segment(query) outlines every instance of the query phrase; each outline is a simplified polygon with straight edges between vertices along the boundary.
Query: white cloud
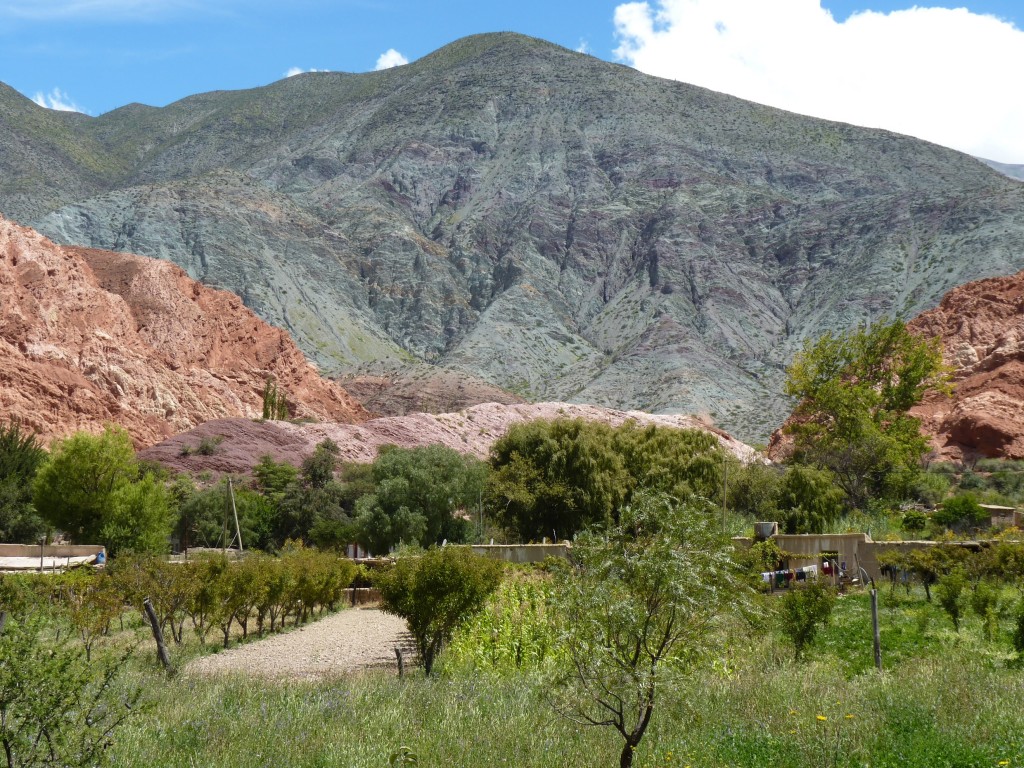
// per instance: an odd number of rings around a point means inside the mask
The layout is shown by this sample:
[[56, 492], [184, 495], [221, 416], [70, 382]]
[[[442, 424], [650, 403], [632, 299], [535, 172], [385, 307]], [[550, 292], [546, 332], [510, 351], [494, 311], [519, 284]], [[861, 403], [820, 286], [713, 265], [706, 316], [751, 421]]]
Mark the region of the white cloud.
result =
[[575, 49], [576, 52], [584, 54], [590, 54], [590, 47], [588, 41], [581, 39], [579, 45]]
[[308, 72], [328, 72], [331, 70], [311, 68], [309, 69], [305, 69], [298, 67], [290, 67], [285, 74], [285, 77], [289, 78], [299, 74], [302, 74]]
[[391, 48], [379, 56], [374, 69], [378, 71], [398, 66], [405, 65], [409, 63], [408, 59], [402, 54], [393, 48]]
[[969, 153], [1006, 162], [1024, 163], [1024, 104], [1015, 85], [1024, 67], [1024, 32], [1007, 22], [966, 10], [916, 7], [891, 13], [859, 12], [839, 23], [815, 0], [657, 0], [620, 4], [614, 13], [619, 46], [615, 55], [644, 72], [683, 81], [804, 114], [905, 133]]
[[48, 95], [38, 91], [32, 99], [38, 106], [57, 111], [64, 111], [85, 113], [85, 110], [76, 105], [66, 93], [55, 87]]

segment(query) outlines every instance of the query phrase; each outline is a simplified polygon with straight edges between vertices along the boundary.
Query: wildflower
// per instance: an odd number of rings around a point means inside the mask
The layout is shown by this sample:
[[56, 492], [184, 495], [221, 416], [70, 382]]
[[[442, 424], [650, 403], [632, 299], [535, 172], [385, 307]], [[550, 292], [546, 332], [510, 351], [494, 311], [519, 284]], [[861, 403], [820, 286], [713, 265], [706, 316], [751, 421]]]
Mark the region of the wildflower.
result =
[[817, 714], [816, 719], [821, 722], [826, 722], [828, 718], [824, 715], [818, 715]]
[[796, 715], [797, 713], [797, 711], [793, 709], [790, 709], [789, 711], [789, 715]]
[[998, 762], [999, 767], [1000, 766], [1007, 766], [1011, 763], [1010, 762], [1009, 760], [1002, 760]]
[[798, 732], [795, 729], [794, 730], [790, 730], [789, 733], [790, 735], [794, 735]]
[[845, 717], [845, 719], [854, 719], [855, 716], [852, 714], [846, 714]]

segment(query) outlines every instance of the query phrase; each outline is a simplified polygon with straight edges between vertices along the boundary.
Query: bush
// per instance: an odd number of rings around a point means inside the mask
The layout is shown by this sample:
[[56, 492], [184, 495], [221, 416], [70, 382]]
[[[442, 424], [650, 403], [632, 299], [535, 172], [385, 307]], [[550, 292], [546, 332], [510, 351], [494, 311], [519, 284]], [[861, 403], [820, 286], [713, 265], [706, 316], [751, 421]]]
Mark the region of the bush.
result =
[[928, 524], [928, 517], [925, 513], [918, 510], [910, 510], [903, 514], [901, 522], [901, 526], [904, 531], [913, 534], [918, 534], [924, 530]]
[[404, 618], [415, 640], [427, 677], [431, 674], [435, 658], [459, 626], [482, 608], [501, 582], [502, 564], [473, 554], [470, 549], [461, 547], [443, 547], [429, 550], [420, 557], [401, 558], [392, 567], [377, 574], [373, 582], [381, 590], [381, 606], [384, 611]]
[[0, 635], [0, 741], [9, 767], [28, 768], [32, 766], [94, 766], [104, 761], [104, 755], [113, 744], [112, 735], [130, 716], [139, 698], [139, 690], [126, 690], [118, 682], [126, 657], [111, 659], [92, 666], [84, 660], [82, 651], [70, 644], [69, 633], [57, 633], [64, 639], [53, 640], [39, 617], [9, 618]]
[[795, 659], [801, 659], [805, 648], [812, 643], [818, 631], [829, 620], [836, 598], [835, 591], [821, 583], [814, 581], [803, 586], [794, 588], [782, 598], [780, 613], [783, 631], [793, 643], [795, 652]]
[[988, 514], [978, 503], [974, 495], [961, 493], [946, 501], [933, 515], [935, 522], [946, 527], [973, 526], [984, 525], [988, 520]]

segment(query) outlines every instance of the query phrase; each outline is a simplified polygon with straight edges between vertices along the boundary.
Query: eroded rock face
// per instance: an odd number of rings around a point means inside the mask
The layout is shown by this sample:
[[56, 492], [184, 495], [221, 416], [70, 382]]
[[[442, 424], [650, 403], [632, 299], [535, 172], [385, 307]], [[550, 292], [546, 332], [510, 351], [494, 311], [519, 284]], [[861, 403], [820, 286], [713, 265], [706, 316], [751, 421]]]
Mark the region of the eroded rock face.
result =
[[340, 421], [362, 421], [367, 413], [339, 386], [322, 378], [285, 333], [257, 318], [235, 295], [201, 286], [170, 262], [120, 253], [58, 246], [36, 232], [0, 219], [0, 412], [38, 431], [45, 441], [78, 430], [99, 431], [106, 421], [124, 426], [139, 445], [147, 445], [213, 418], [260, 416], [266, 378], [273, 378], [286, 393], [293, 416]]
[[[667, 427], [704, 429], [713, 433], [723, 447], [745, 462], [755, 461], [759, 455], [754, 449], [693, 417], [619, 411], [595, 406], [556, 403], [514, 404], [485, 403], [459, 412], [438, 414], [415, 413], [404, 416], [379, 418], [357, 425], [323, 423], [297, 425], [291, 423], [229, 419], [208, 422], [187, 433], [178, 435], [141, 452], [142, 458], [157, 461], [175, 471], [248, 473], [261, 457], [268, 454], [278, 461], [285, 461], [297, 465], [314, 450], [316, 444], [328, 438], [339, 444], [341, 461], [373, 462], [380, 447], [388, 444], [406, 447], [441, 444], [461, 452], [485, 458], [492, 444], [514, 424], [540, 418], [579, 418], [619, 425], [632, 418], [641, 425], [654, 424]], [[205, 437], [220, 440], [213, 455], [200, 455], [192, 451]]]
[[923, 313], [908, 325], [917, 334], [942, 338], [945, 363], [951, 368], [955, 388], [951, 397], [932, 396], [911, 412], [922, 419], [923, 428], [932, 436], [934, 447], [946, 458], [973, 456], [1024, 458], [1024, 273], [972, 282], [950, 291], [936, 309]]

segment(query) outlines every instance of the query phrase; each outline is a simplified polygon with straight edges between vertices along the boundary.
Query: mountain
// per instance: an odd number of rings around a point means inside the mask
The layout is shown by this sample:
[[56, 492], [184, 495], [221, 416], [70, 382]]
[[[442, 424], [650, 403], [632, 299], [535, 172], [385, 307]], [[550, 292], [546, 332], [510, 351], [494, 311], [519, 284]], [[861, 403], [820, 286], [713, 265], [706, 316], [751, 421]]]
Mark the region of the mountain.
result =
[[169, 262], [126, 254], [57, 246], [34, 231], [0, 220], [0, 412], [39, 432], [44, 441], [80, 430], [98, 431], [107, 421], [125, 427], [138, 445], [148, 445], [213, 418], [261, 416], [265, 381], [271, 377], [285, 395], [293, 416], [346, 422], [366, 420], [368, 414], [337, 385], [322, 378], [285, 333], [261, 321], [232, 294], [201, 286]]
[[[435, 414], [419, 413], [374, 419], [357, 425], [333, 423], [308, 424], [244, 419], [221, 419], [210, 421], [141, 451], [140, 458], [158, 462], [176, 472], [188, 472], [194, 475], [208, 472], [248, 474], [264, 455], [270, 455], [276, 460], [298, 465], [326, 438], [338, 444], [340, 461], [367, 463], [373, 461], [382, 445], [395, 445], [406, 448], [437, 444], [484, 459], [491, 446], [515, 424], [536, 419], [579, 418], [618, 426], [631, 419], [643, 427], [652, 424], [660, 427], [698, 429], [712, 432], [723, 448], [746, 463], [756, 460], [757, 454], [753, 448], [691, 417], [617, 411], [595, 406], [550, 402], [533, 404], [513, 404], [485, 403], [458, 412]], [[205, 454], [192, 450], [205, 440], [216, 442], [216, 450]]]
[[290, 332], [304, 352], [328, 373], [349, 372], [368, 361], [425, 363], [467, 373], [529, 399], [557, 399], [655, 411], [704, 413], [745, 439], [763, 439], [790, 408], [780, 393], [784, 367], [804, 340], [886, 314], [912, 315], [936, 305], [946, 290], [972, 279], [1015, 272], [1024, 267], [1024, 188], [971, 157], [905, 136], [804, 117], [637, 72], [517, 34], [467, 37], [407, 66], [367, 74], [305, 73], [262, 88], [196, 95], [159, 109], [134, 104], [95, 118], [48, 113], [8, 89], [0, 89], [0, 210], [63, 243], [140, 253], [174, 261], [201, 282], [233, 291], [262, 318]]
[[985, 457], [1024, 459], [1024, 271], [1013, 276], [986, 279], [958, 287], [945, 296], [938, 307], [915, 318], [908, 326], [919, 335], [942, 338], [945, 361], [952, 371], [954, 389], [951, 396], [932, 396], [914, 410], [942, 457], [955, 459]]
[[1020, 181], [1024, 181], [1024, 164], [1010, 164], [979, 158], [982, 162], [1001, 173], [1009, 177]]

